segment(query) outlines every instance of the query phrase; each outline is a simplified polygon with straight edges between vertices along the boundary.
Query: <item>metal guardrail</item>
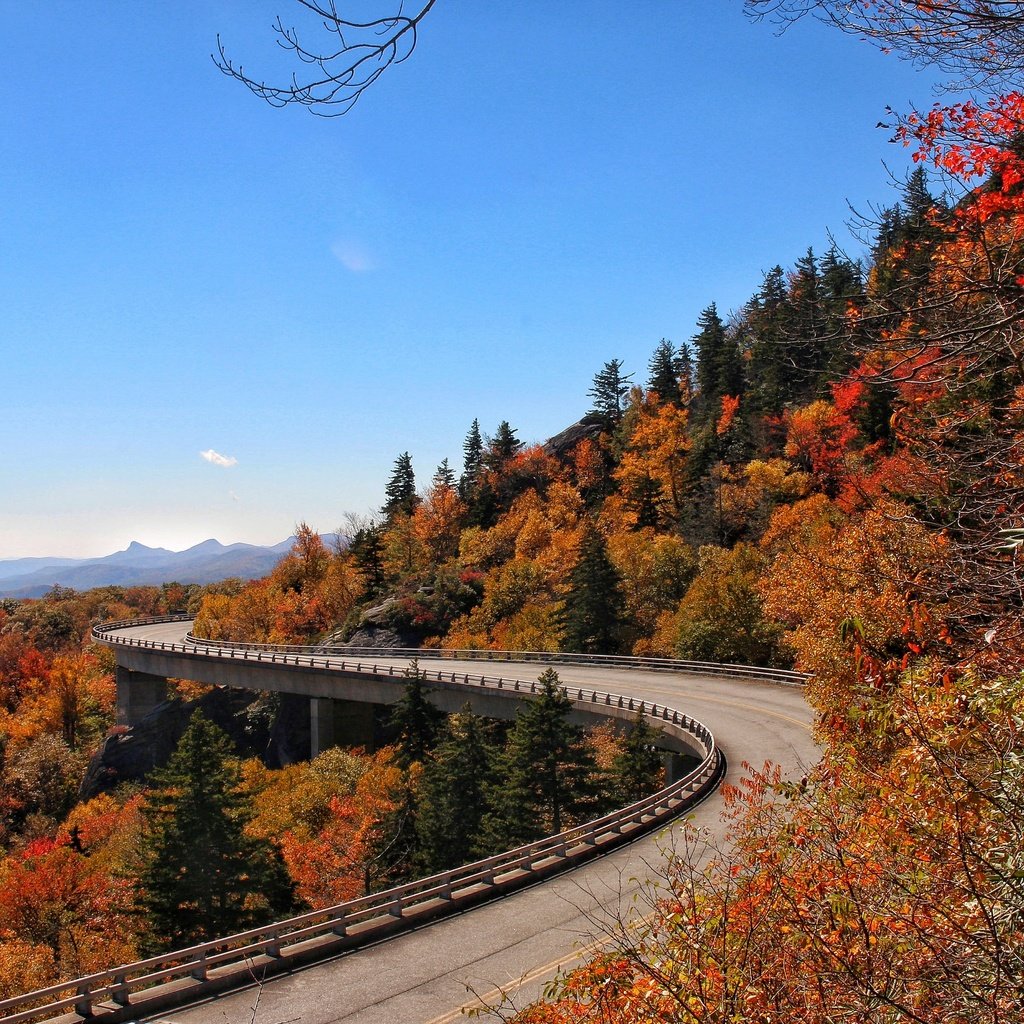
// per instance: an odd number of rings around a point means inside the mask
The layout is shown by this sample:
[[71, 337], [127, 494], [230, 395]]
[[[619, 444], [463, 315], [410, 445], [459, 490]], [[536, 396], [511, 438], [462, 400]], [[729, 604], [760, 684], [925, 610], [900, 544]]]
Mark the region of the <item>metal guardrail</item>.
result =
[[[379, 892], [258, 928], [97, 973], [0, 1001], [0, 1024], [19, 1024], [73, 1012], [90, 1019], [113, 1022], [168, 1008], [235, 984], [251, 983], [256, 971], [268, 974], [296, 963], [316, 959], [375, 940], [397, 930], [508, 892], [621, 844], [670, 820], [707, 796], [724, 773], [724, 760], [707, 726], [675, 709], [624, 696], [580, 687], [565, 688], [569, 699], [598, 711], [602, 705], [639, 711], [671, 735], [694, 737], [705, 754], [698, 767], [681, 779], [646, 798], [574, 828], [503, 853]], [[258, 645], [223, 645], [204, 642], [172, 643], [112, 635], [125, 627], [187, 620], [188, 616], [157, 616], [97, 625], [92, 632], [94, 640], [107, 644], [221, 658], [231, 658], [383, 675], [374, 664], [335, 662], [330, 654], [304, 654]], [[437, 672], [437, 680], [482, 688], [536, 693], [538, 683], [518, 680]], [[434, 650], [402, 653], [405, 656], [437, 656]], [[531, 660], [559, 660], [556, 656], [544, 655]]]
[[[690, 661], [679, 659], [610, 655], [512, 651], [485, 649], [396, 648], [352, 647], [341, 645], [291, 645], [250, 643], [214, 640], [196, 637], [190, 630], [185, 638], [187, 642], [207, 649], [218, 648], [308, 656], [312, 654], [334, 656], [417, 658], [439, 660], [555, 663], [636, 670], [675, 672], [766, 681], [789, 686], [803, 686], [808, 678], [807, 674], [790, 670], [726, 663]], [[192, 620], [191, 615], [167, 615], [105, 623], [93, 628], [93, 638], [103, 643], [100, 633], [130, 626]], [[123, 638], [117, 642], [131, 644], [131, 638]]]

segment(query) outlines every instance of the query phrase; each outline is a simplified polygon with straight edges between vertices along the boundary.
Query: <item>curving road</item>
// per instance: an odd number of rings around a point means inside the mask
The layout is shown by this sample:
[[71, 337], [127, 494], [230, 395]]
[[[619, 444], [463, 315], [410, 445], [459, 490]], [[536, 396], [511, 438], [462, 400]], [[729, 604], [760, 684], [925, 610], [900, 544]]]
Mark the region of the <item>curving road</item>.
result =
[[[670, 838], [664, 834], [640, 840], [574, 870], [490, 904], [272, 980], [261, 987], [227, 994], [185, 1009], [161, 1014], [161, 1019], [193, 1024], [441, 1024], [462, 1019], [461, 1007], [479, 1005], [473, 993], [493, 1003], [500, 988], [512, 994], [518, 1006], [536, 998], [559, 966], [571, 966], [587, 945], [603, 934], [602, 922], [629, 915], [640, 880], [657, 877], [661, 846]], [[586, 666], [556, 666], [563, 683], [586, 685], [675, 707], [701, 720], [711, 729], [729, 761], [729, 781], [741, 778], [743, 761], [759, 767], [766, 759], [780, 764], [788, 775], [800, 777], [818, 757], [810, 729], [812, 716], [799, 689], [760, 682]], [[119, 629], [118, 635], [148, 641], [183, 643], [189, 623], [176, 622]], [[692, 817], [713, 835], [722, 838], [721, 799], [717, 794], [700, 806]], [[420, 659], [421, 668], [480, 672], [480, 662]], [[535, 679], [542, 667], [531, 663], [502, 663], [505, 678]], [[409, 663], [382, 652], [374, 657], [378, 665]]]

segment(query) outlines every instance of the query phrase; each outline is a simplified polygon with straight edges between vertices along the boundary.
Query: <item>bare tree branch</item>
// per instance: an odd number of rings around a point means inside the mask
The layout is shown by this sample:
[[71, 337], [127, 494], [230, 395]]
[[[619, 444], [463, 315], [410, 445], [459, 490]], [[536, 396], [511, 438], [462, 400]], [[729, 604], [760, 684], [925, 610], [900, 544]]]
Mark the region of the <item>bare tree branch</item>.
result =
[[217, 38], [217, 53], [211, 56], [217, 67], [226, 75], [240, 82], [273, 107], [298, 104], [321, 116], [334, 117], [347, 113], [370, 86], [392, 65], [403, 63], [412, 53], [417, 45], [419, 25], [437, 0], [423, 0], [422, 6], [414, 16], [405, 15], [402, 3], [396, 13], [368, 21], [349, 20], [340, 14], [335, 0], [294, 0], [319, 22], [319, 31], [328, 34], [322, 45], [307, 46], [296, 27], [286, 27], [278, 15], [274, 25], [278, 46], [294, 55], [299, 64], [308, 66], [310, 70], [301, 76], [294, 70], [289, 84], [272, 85], [252, 77], [229, 57], [219, 34]]
[[917, 65], [933, 67], [952, 77], [945, 87], [951, 90], [1000, 87], [1019, 88], [1024, 78], [1024, 5], [1015, 0], [832, 0], [745, 0], [746, 11], [752, 19], [770, 21], [782, 29], [808, 15], [870, 42]]

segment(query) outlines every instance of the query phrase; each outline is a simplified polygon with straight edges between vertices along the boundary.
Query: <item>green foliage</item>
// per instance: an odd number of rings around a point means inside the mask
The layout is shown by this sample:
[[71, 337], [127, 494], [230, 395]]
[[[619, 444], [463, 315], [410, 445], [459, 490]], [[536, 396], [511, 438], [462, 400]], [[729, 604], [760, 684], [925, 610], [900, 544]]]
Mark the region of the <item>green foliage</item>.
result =
[[669, 402], [680, 405], [682, 398], [678, 373], [679, 367], [676, 354], [672, 343], [663, 338], [653, 353], [648, 367], [649, 377], [647, 385], [648, 390], [656, 392], [662, 402]]
[[632, 374], [622, 374], [622, 360], [614, 359], [605, 363], [601, 371], [596, 374], [588, 394], [594, 399], [594, 404], [589, 415], [595, 418], [607, 432], [613, 431], [621, 421], [624, 413], [624, 400], [629, 391]]
[[735, 397], [742, 393], [744, 385], [743, 368], [739, 348], [734, 337], [726, 328], [718, 313], [717, 306], [713, 303], [700, 314], [697, 322], [698, 332], [691, 340], [697, 354], [696, 384], [698, 391], [698, 411], [701, 422], [714, 421], [718, 418], [722, 396], [729, 395]]
[[617, 654], [621, 647], [625, 621], [625, 601], [622, 595], [620, 575], [609, 558], [603, 536], [591, 525], [582, 538], [578, 560], [569, 576], [569, 588], [564, 601], [562, 615], [563, 637], [563, 649], [571, 652], [593, 654]]
[[698, 573], [683, 599], [675, 616], [675, 651], [678, 657], [686, 659], [774, 666], [787, 664], [789, 659], [782, 643], [780, 627], [765, 618], [758, 584], [765, 567], [765, 558], [758, 550], [744, 543], [730, 550], [709, 546], [700, 548]]
[[240, 789], [240, 773], [227, 735], [197, 712], [165, 767], [153, 773], [144, 806], [146, 825], [143, 843], [143, 866], [140, 874], [141, 900], [150, 928], [149, 946], [154, 951], [197, 943], [262, 924], [293, 909], [293, 890], [279, 853], [269, 842], [247, 835], [246, 828], [252, 817], [251, 801]]
[[593, 755], [583, 740], [582, 730], [568, 721], [572, 707], [553, 668], [539, 676], [540, 690], [538, 697], [524, 705], [508, 735], [506, 746], [497, 764], [497, 780], [491, 790], [491, 809], [484, 821], [485, 848], [495, 851], [517, 846], [544, 835], [558, 833], [573, 823], [585, 820], [599, 807], [598, 775]]
[[623, 741], [622, 752], [614, 759], [611, 770], [614, 788], [620, 802], [625, 803], [639, 800], [655, 791], [661, 783], [663, 776], [662, 759], [656, 745], [661, 732], [649, 724], [641, 712], [637, 713]]
[[398, 763], [406, 769], [414, 763], [424, 761], [437, 742], [438, 736], [445, 714], [427, 699], [424, 683], [424, 677], [415, 658], [405, 672], [407, 682], [404, 695], [391, 707], [390, 724], [398, 733]]
[[415, 478], [410, 454], [406, 451], [397, 457], [392, 474], [385, 488], [386, 501], [380, 512], [389, 520], [400, 514], [411, 514], [418, 503], [415, 484]]
[[424, 763], [424, 771], [418, 790], [419, 801], [416, 828], [419, 845], [418, 863], [424, 874], [438, 872], [468, 862], [481, 852], [481, 828], [488, 806], [487, 797], [492, 781], [495, 752], [488, 739], [484, 723], [467, 704], [461, 712], [450, 716], [440, 742]]

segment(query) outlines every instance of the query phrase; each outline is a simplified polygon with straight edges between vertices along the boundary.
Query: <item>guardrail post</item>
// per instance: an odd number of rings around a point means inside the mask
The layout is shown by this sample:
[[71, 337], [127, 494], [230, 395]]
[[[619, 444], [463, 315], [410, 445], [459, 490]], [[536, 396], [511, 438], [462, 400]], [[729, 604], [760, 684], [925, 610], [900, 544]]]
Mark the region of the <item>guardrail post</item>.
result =
[[111, 998], [114, 1003], [119, 1006], [125, 1006], [130, 1005], [130, 1000], [131, 992], [130, 987], [127, 983], [125, 973], [115, 975], [113, 990], [111, 994]]
[[390, 906], [388, 913], [392, 916], [399, 918], [403, 917], [404, 906], [401, 896], [396, 896]]
[[345, 936], [347, 932], [346, 916], [344, 911], [341, 911], [340, 918], [336, 920], [331, 929], [332, 933], [339, 936]]
[[77, 990], [77, 997], [74, 1006], [75, 1011], [79, 1016], [86, 1017], [91, 1017], [93, 1014], [93, 998], [91, 990], [88, 986], [80, 986]]
[[203, 981], [207, 979], [207, 959], [206, 952], [203, 951], [194, 965], [189, 972], [190, 977], [196, 980]]

